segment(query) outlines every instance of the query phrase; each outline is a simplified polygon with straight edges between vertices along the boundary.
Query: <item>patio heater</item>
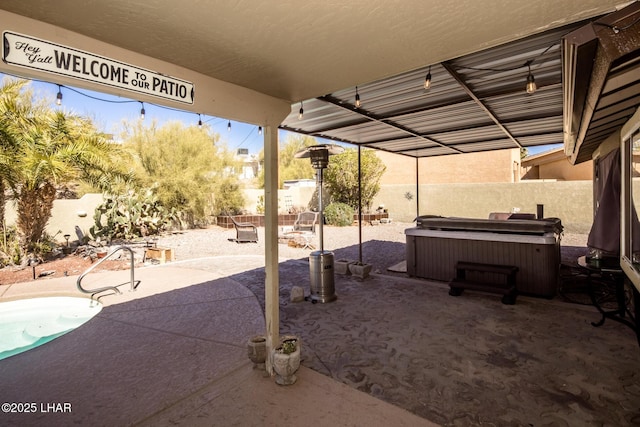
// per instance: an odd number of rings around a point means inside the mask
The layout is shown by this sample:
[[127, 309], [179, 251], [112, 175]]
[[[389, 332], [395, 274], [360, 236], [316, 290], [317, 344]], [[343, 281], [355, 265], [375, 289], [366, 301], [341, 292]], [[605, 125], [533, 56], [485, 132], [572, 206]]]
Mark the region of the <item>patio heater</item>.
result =
[[319, 216], [319, 250], [311, 252], [309, 257], [310, 271], [310, 299], [313, 304], [318, 302], [325, 303], [331, 302], [336, 300], [334, 274], [334, 257], [332, 252], [324, 250], [323, 240], [324, 208], [322, 195], [323, 191], [323, 170], [327, 168], [329, 161], [329, 155], [338, 154], [343, 152], [344, 148], [337, 145], [329, 144], [318, 144], [320, 145], [311, 146], [295, 154], [295, 158], [310, 158], [312, 167], [316, 170], [316, 181], [318, 192]]

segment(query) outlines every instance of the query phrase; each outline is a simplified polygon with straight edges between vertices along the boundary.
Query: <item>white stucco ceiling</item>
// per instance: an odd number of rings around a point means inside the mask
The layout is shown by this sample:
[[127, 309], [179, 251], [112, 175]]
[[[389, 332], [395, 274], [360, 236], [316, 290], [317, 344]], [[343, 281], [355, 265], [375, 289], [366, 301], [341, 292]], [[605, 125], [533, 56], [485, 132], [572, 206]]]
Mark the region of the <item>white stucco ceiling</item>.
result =
[[457, 0], [345, 0], [301, 1], [282, 0], [240, 1], [170, 0], [1, 0], [1, 9], [51, 24], [120, 47], [185, 67], [208, 76], [291, 102], [320, 96], [342, 89], [457, 57], [565, 24], [611, 11], [625, 2], [618, 0]]

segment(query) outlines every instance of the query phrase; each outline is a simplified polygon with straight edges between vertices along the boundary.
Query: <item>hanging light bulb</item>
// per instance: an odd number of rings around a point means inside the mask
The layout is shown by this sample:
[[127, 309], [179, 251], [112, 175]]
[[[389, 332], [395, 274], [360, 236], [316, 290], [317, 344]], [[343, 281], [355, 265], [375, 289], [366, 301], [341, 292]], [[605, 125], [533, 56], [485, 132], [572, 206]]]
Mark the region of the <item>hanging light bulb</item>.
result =
[[361, 107], [361, 103], [360, 96], [358, 92], [358, 87], [356, 86], [355, 102], [355, 106], [356, 108], [360, 108]]
[[145, 118], [145, 111], [144, 104], [141, 102], [140, 101], [141, 105], [140, 116], [141, 120], [144, 120]]
[[202, 126], [201, 114], [198, 114], [199, 118], [198, 122], [198, 126], [201, 130]]
[[534, 77], [531, 72], [530, 65], [528, 65], [529, 69], [529, 72], [527, 78], [526, 91], [528, 94], [532, 94], [536, 92], [537, 88]]
[[258, 134], [261, 135], [262, 135], [262, 126], [259, 126], [258, 129]]
[[230, 121], [228, 121], [227, 130], [230, 131], [231, 131], [231, 125]]
[[56, 98], [56, 105], [60, 106], [62, 104], [62, 100], [63, 96], [61, 92], [61, 87], [59, 84], [58, 87], [59, 89]]
[[424, 89], [426, 90], [430, 89], [431, 85], [431, 78], [432, 80], [431, 71], [431, 65], [425, 78], [424, 85]]
[[299, 120], [302, 120], [304, 115], [303, 104], [301, 100], [300, 105], [300, 107], [298, 116]]

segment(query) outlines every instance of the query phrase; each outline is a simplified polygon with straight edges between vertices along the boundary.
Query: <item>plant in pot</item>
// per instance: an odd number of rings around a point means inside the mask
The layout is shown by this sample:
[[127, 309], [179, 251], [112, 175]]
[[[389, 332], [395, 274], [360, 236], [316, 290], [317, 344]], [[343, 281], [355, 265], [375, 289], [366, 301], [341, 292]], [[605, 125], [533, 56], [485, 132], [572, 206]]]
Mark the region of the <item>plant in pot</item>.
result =
[[280, 385], [290, 385], [295, 383], [297, 379], [295, 374], [299, 368], [300, 364], [300, 349], [301, 345], [300, 340], [296, 337], [290, 336], [284, 338], [282, 342], [279, 346], [272, 350], [272, 359], [274, 371], [276, 372], [276, 383]]
[[348, 268], [352, 275], [357, 277], [363, 279], [367, 278], [372, 269], [372, 264], [370, 264], [359, 262], [355, 262], [350, 264], [349, 264]]

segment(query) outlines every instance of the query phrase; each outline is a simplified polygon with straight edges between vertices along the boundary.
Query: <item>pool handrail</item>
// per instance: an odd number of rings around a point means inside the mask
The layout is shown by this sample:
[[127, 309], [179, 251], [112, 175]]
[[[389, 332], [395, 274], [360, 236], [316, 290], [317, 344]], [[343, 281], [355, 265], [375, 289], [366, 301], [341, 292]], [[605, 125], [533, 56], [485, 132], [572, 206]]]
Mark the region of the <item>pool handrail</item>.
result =
[[77, 280], [77, 288], [82, 292], [92, 294], [92, 295], [109, 290], [114, 290], [118, 295], [123, 293], [115, 286], [106, 286], [101, 288], [91, 289], [86, 289], [82, 287], [81, 282], [83, 278], [103, 262], [119, 251], [126, 250], [130, 252], [130, 275], [131, 287], [130, 291], [135, 291], [134, 266], [134, 252], [129, 246], [118, 246], [113, 249], [104, 257], [94, 264], [80, 275]]

